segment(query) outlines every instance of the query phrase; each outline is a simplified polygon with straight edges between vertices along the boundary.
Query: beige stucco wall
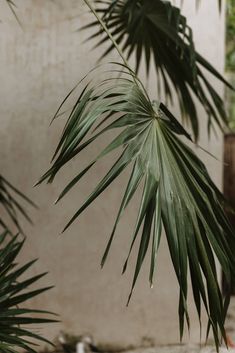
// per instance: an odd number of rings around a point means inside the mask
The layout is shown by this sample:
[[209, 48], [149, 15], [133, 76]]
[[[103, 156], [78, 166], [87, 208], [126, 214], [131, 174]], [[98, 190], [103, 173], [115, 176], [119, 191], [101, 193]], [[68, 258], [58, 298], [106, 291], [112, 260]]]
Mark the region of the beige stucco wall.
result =
[[[58, 105], [67, 93], [82, 76], [94, 65], [98, 51], [88, 51], [91, 45], [82, 45], [86, 33], [80, 33], [75, 30], [87, 21], [88, 16], [81, 0], [28, 0], [16, 1], [18, 8], [17, 12], [22, 24], [23, 30], [19, 27], [6, 5], [1, 0], [0, 47], [0, 114], [1, 119], [0, 138], [0, 167], [5, 176], [37, 202], [40, 210], [31, 212], [35, 224], [33, 228], [25, 224], [28, 238], [23, 255], [23, 259], [41, 258], [34, 269], [35, 273], [39, 271], [51, 271], [44, 283], [55, 283], [55, 289], [33, 300], [32, 305], [55, 311], [61, 315], [61, 323], [41, 330], [51, 338], [55, 337], [61, 329], [75, 333], [91, 332], [98, 341], [112, 342], [124, 345], [140, 343], [143, 338], [149, 337], [159, 344], [179, 341], [177, 312], [178, 300], [178, 289], [169, 259], [169, 255], [164, 239], [160, 248], [155, 285], [150, 291], [148, 283], [148, 260], [140, 276], [130, 306], [125, 307], [133, 273], [134, 255], [125, 277], [121, 277], [121, 269], [130, 243], [131, 231], [138, 205], [134, 202], [120, 225], [106, 267], [100, 272], [100, 259], [112, 227], [121, 196], [121, 191], [126, 174], [109, 190], [100, 197], [63, 236], [59, 235], [66, 222], [108, 167], [109, 161], [105, 160], [82, 181], [81, 185], [60, 204], [54, 207], [53, 202], [66, 183], [86, 161], [89, 156], [98, 149], [98, 144], [81, 156], [81, 160], [72, 162], [69, 167], [59, 175], [55, 183], [49, 186], [45, 185], [33, 189], [32, 186], [42, 173], [46, 170], [63, 124], [63, 119], [49, 129], [49, 122]], [[185, 11], [189, 16], [189, 20], [195, 30], [195, 40], [199, 51], [207, 57], [219, 70], [223, 72], [224, 50], [224, 16], [218, 14], [214, 0], [201, 1], [201, 6], [195, 16], [194, 0], [184, 1]], [[206, 123], [202, 125], [201, 144], [222, 160], [222, 137], [212, 137], [207, 143]], [[222, 172], [222, 164], [199, 151], [206, 163], [214, 180], [221, 186]], [[199, 328], [193, 308], [191, 340], [199, 340]], [[206, 120], [203, 112], [200, 120]]]

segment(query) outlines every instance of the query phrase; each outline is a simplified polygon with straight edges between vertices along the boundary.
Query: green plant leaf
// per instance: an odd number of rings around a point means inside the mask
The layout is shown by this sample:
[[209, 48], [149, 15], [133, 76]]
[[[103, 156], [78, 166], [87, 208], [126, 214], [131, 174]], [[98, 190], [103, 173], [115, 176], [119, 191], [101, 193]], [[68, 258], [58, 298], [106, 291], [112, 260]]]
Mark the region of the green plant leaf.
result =
[[[25, 234], [22, 228], [19, 220], [19, 216], [23, 216], [28, 222], [32, 224], [32, 220], [25, 209], [25, 205], [23, 203], [37, 208], [37, 206], [23, 193], [10, 183], [7, 179], [0, 175], [0, 205], [3, 211], [0, 217], [0, 221], [1, 231], [5, 230], [10, 234], [12, 234], [12, 222], [18, 233]], [[3, 212], [6, 214], [4, 218]]]
[[[22, 248], [24, 241], [18, 240], [18, 236], [15, 236], [9, 241], [0, 246], [0, 344], [1, 352], [5, 353], [12, 352], [17, 352], [19, 348], [23, 348], [27, 352], [37, 352], [34, 347], [36, 346], [36, 341], [40, 341], [51, 344], [48, 340], [34, 332], [35, 328], [28, 330], [26, 327], [33, 324], [35, 325], [39, 324], [56, 322], [56, 320], [47, 317], [48, 314], [52, 315], [53, 313], [47, 311], [27, 308], [22, 307], [23, 304], [30, 299], [50, 289], [52, 287], [46, 287], [34, 290], [31, 289], [32, 284], [38, 282], [46, 273], [21, 280], [21, 276], [26, 274], [27, 270], [36, 262], [32, 261], [20, 267], [14, 262]], [[6, 237], [2, 233], [1, 238]]]
[[[99, 0], [94, 2], [96, 3], [96, 11], [101, 17], [108, 30], [116, 41], [128, 59], [132, 54], [135, 55], [136, 67], [136, 72], [138, 72], [142, 58], [145, 62], [148, 75], [151, 60], [153, 59], [158, 79], [159, 91], [162, 84], [166, 97], [172, 98], [172, 90], [174, 89], [177, 94], [181, 111], [182, 119], [190, 122], [196, 141], [199, 133], [198, 116], [194, 99], [197, 98], [208, 115], [208, 132], [214, 125], [218, 125], [222, 130], [228, 123], [228, 119], [223, 100], [208, 81], [207, 76], [208, 73], [215, 77], [220, 81], [232, 89], [234, 89], [211, 64], [195, 50], [192, 31], [187, 22], [186, 17], [182, 15], [181, 10], [167, 1], [157, 0], [129, 0], [107, 1]], [[93, 27], [97, 30], [88, 39], [97, 39], [97, 43], [95, 47], [102, 45], [109, 41], [110, 37], [108, 33], [104, 33], [100, 26], [100, 21], [98, 20], [85, 25], [82, 29]], [[115, 43], [111, 42], [107, 50], [103, 53], [102, 58], [109, 54], [115, 47]], [[101, 40], [99, 38], [102, 33]], [[220, 8], [221, 4], [219, 0]]]
[[235, 236], [221, 206], [225, 200], [211, 180], [204, 165], [180, 138], [181, 134], [190, 141], [190, 136], [177, 120], [162, 103], [151, 102], [140, 81], [122, 65], [125, 73], [120, 77], [120, 64], [112, 69], [114, 77], [106, 79], [105, 72], [92, 72], [100, 78], [94, 82], [87, 76], [88, 83], [84, 82], [79, 85], [81, 92], [64, 129], [50, 168], [38, 182], [47, 180], [51, 182], [60, 170], [90, 144], [95, 143], [98, 138], [104, 138], [106, 132], [111, 130], [117, 134], [108, 145], [88, 162], [88, 166], [78, 173], [62, 192], [59, 199], [63, 198], [98, 161], [115, 150], [121, 152], [109, 170], [83, 203], [65, 227], [66, 230], [92, 202], [127, 168], [132, 167], [130, 175], [110, 238], [101, 262], [102, 267], [108, 255], [120, 219], [136, 192], [143, 191], [131, 245], [123, 270], [125, 271], [131, 251], [139, 237], [140, 243], [129, 301], [145, 258], [151, 243], [150, 256], [150, 285], [154, 280], [154, 272], [156, 265], [156, 257], [161, 237], [161, 227], [164, 226], [170, 254], [180, 289], [179, 306], [180, 335], [182, 338], [185, 318], [189, 328], [190, 324], [187, 306], [188, 286], [187, 277], [190, 272], [195, 303], [199, 318], [201, 322], [201, 304], [205, 307], [208, 318], [208, 329], [212, 328], [217, 349], [220, 343], [220, 334], [226, 340], [224, 330], [224, 319], [226, 315], [228, 298], [223, 302], [216, 272], [214, 259], [216, 255], [229, 284], [234, 277], [235, 261], [234, 257], [235, 245]]

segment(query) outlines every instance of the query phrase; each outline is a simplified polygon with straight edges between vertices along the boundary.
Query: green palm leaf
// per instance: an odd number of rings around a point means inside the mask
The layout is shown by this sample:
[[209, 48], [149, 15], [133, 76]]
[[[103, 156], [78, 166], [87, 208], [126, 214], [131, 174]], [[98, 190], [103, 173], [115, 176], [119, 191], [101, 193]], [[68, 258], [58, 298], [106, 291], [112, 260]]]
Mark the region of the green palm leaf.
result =
[[[188, 25], [185, 17], [178, 8], [167, 1], [157, 0], [121, 0], [109, 1], [97, 0], [96, 12], [100, 14], [104, 23], [123, 51], [126, 55], [127, 59], [134, 53], [136, 61], [136, 71], [137, 73], [143, 56], [148, 74], [152, 58], [153, 59], [158, 77], [159, 89], [162, 83], [166, 95], [172, 100], [172, 87], [178, 95], [182, 118], [190, 122], [193, 130], [194, 136], [197, 140], [199, 132], [198, 118], [194, 97], [198, 99], [208, 115], [208, 132], [213, 125], [217, 125], [222, 129], [227, 123], [227, 116], [223, 101], [207, 78], [207, 72], [231, 88], [233, 87], [222, 77], [214, 67], [195, 50], [192, 31]], [[101, 45], [109, 40], [109, 35], [101, 30], [99, 20], [95, 20], [82, 28], [96, 27], [96, 32], [88, 38], [96, 38], [98, 41], [96, 47]], [[114, 43], [110, 43], [109, 47], [104, 51], [102, 58], [115, 48]], [[103, 36], [98, 40], [101, 33]]]
[[26, 327], [29, 325], [56, 322], [54, 320], [47, 318], [48, 314], [53, 314], [49, 312], [41, 310], [28, 309], [23, 306], [26, 301], [50, 289], [52, 287], [46, 287], [34, 290], [31, 289], [31, 286], [39, 281], [46, 273], [41, 274], [36, 276], [21, 280], [21, 276], [25, 274], [30, 267], [35, 263], [35, 261], [31, 261], [20, 267], [15, 262], [16, 259], [22, 248], [24, 241], [19, 241], [17, 236], [14, 237], [6, 243], [6, 239], [7, 231], [6, 231], [0, 235], [0, 350], [5, 353], [18, 351], [19, 348], [23, 349], [28, 352], [36, 352], [37, 341], [40, 341], [50, 343], [50, 342], [35, 332], [32, 328], [29, 331]]
[[24, 235], [24, 232], [21, 226], [19, 219], [20, 215], [24, 217], [28, 222], [33, 223], [27, 212], [23, 203], [33, 206], [33, 207], [37, 207], [25, 194], [20, 191], [1, 175], [0, 176], [0, 204], [1, 208], [0, 225], [2, 231], [6, 230], [11, 234], [13, 233], [9, 230], [13, 227], [9, 223], [13, 223], [17, 231], [18, 232]]
[[[189, 327], [189, 319], [187, 309], [187, 297], [188, 291], [187, 276], [190, 271], [195, 303], [200, 321], [202, 302], [208, 315], [208, 327], [212, 328], [217, 348], [220, 342], [220, 334], [225, 338], [224, 323], [229, 297], [223, 301], [215, 267], [214, 254], [218, 258], [229, 284], [234, 273], [235, 263], [233, 254], [235, 250], [235, 237], [222, 208], [223, 197], [211, 180], [204, 165], [186, 145], [179, 138], [179, 134], [190, 140], [189, 135], [162, 103], [151, 102], [140, 81], [122, 65], [112, 71], [115, 72], [123, 71], [127, 72], [118, 78], [100, 79], [94, 84], [92, 80], [86, 84], [83, 80], [80, 85], [81, 93], [67, 121], [53, 159], [52, 166], [39, 182], [45, 180], [52, 182], [58, 171], [90, 144], [110, 130], [117, 131], [116, 137], [95, 157], [88, 164], [86, 168], [78, 173], [61, 193], [58, 200], [71, 190], [87, 172], [91, 168], [104, 156], [116, 150], [120, 151], [120, 155], [107, 173], [76, 212], [64, 229], [67, 229], [92, 202], [127, 168], [133, 167], [128, 181], [112, 232], [101, 262], [103, 267], [108, 254], [121, 216], [137, 191], [143, 190], [131, 245], [123, 270], [125, 272], [132, 249], [139, 236], [140, 242], [130, 297], [133, 291], [140, 269], [150, 247], [151, 262], [149, 279], [152, 286], [156, 261], [156, 257], [161, 236], [161, 227], [164, 226], [172, 261], [180, 288], [179, 305], [180, 334], [182, 338], [185, 318]], [[105, 77], [105, 73], [99, 73], [98, 77]]]
[[11, 0], [6, 0], [6, 2], [10, 9], [13, 15], [20, 26], [22, 27], [21, 23], [17, 15], [15, 10], [17, 7], [15, 3]]

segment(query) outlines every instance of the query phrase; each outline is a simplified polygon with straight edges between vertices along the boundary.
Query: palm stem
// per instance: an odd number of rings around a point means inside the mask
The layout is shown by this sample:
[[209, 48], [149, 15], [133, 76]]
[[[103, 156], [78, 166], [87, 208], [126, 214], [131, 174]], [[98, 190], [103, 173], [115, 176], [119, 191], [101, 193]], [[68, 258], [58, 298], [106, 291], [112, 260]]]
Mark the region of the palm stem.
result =
[[129, 65], [128, 61], [125, 58], [122, 52], [112, 34], [111, 34], [103, 20], [100, 18], [95, 9], [91, 4], [89, 0], [84, 0], [84, 1], [99, 22], [103, 29], [107, 34], [115, 47], [121, 58], [122, 58], [123, 62], [132, 73], [133, 75], [133, 72]]
[[100, 17], [90, 2], [90, 0], [84, 0], [84, 1], [96, 18], [100, 24], [103, 29], [106, 33], [115, 47], [123, 62], [129, 71], [131, 76], [132, 76], [134, 82], [139, 88], [138, 82], [139, 82], [142, 88], [145, 93], [147, 100], [148, 98], [149, 103], [151, 103], [150, 98], [149, 100], [148, 92], [147, 92], [145, 87], [141, 80], [140, 81], [138, 77], [136, 74], [131, 68], [122, 51], [117, 42], [109, 30], [104, 22]]
[[[84, 0], [84, 1], [96, 18], [99, 22], [104, 31], [106, 32], [111, 41], [115, 47], [118, 53], [123, 61], [124, 64], [128, 69], [136, 85], [138, 85], [137, 80], [139, 81], [138, 78], [134, 72], [131, 68], [123, 53], [114, 37], [113, 36], [108, 29], [105, 23], [104, 22], [97, 13], [95, 9], [92, 5], [89, 0]], [[146, 94], [148, 94], [147, 93], [144, 87], [143, 88], [144, 90]]]

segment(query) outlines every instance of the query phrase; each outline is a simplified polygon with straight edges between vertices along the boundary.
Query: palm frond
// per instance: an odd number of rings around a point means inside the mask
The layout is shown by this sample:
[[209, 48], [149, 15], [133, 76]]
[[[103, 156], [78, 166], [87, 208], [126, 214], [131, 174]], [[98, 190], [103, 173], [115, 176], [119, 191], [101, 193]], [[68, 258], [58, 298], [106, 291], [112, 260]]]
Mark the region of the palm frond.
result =
[[[23, 202], [36, 208], [36, 206], [28, 197], [14, 186], [5, 178], [0, 174], [0, 205], [2, 209], [2, 214], [0, 217], [0, 224], [1, 230], [6, 230], [12, 234], [12, 228], [10, 223], [13, 223], [18, 233], [25, 234], [21, 226], [19, 219], [19, 215], [23, 216], [28, 222], [33, 223], [25, 208], [23, 205]], [[4, 216], [3, 214], [4, 211]]]
[[[177, 94], [181, 110], [182, 118], [190, 122], [196, 140], [198, 138], [199, 130], [197, 110], [195, 104], [195, 97], [198, 99], [208, 116], [208, 133], [213, 125], [218, 125], [222, 130], [227, 123], [227, 116], [223, 100], [216, 91], [207, 78], [208, 73], [216, 78], [232, 89], [234, 89], [211, 64], [197, 52], [194, 46], [193, 35], [192, 30], [187, 23], [186, 17], [182, 15], [180, 9], [167, 1], [157, 0], [122, 0], [109, 1], [96, 0], [96, 11], [101, 17], [110, 32], [126, 55], [127, 59], [133, 54], [136, 60], [136, 71], [137, 73], [143, 56], [146, 65], [147, 75], [149, 72], [151, 60], [154, 61], [156, 71], [160, 90], [161, 81], [166, 95], [172, 100], [172, 88]], [[100, 28], [100, 22], [95, 20], [82, 28], [84, 29], [93, 27], [97, 29], [88, 39], [97, 38], [97, 43], [95, 47], [109, 41], [109, 35]], [[102, 58], [109, 54], [115, 48], [114, 43], [110, 43], [109, 47], [104, 51]], [[100, 34], [104, 35], [99, 39]]]
[[187, 298], [188, 290], [187, 277], [190, 272], [195, 303], [200, 321], [201, 315], [201, 304], [203, 304], [208, 316], [208, 327], [212, 328], [217, 348], [220, 343], [220, 334], [225, 340], [224, 323], [229, 297], [223, 302], [215, 266], [214, 253], [218, 259], [229, 283], [234, 274], [235, 264], [234, 254], [235, 248], [235, 237], [222, 208], [223, 197], [211, 180], [204, 165], [188, 147], [178, 138], [179, 134], [190, 140], [189, 135], [162, 103], [151, 102], [140, 81], [134, 81], [131, 73], [123, 65], [115, 68], [113, 72], [126, 72], [119, 78], [105, 78], [105, 73], [96, 75], [101, 77], [95, 84], [88, 76], [80, 85], [81, 92], [65, 126], [54, 156], [52, 166], [38, 182], [46, 181], [52, 182], [57, 173], [72, 159], [88, 146], [110, 130], [117, 131], [116, 137], [94, 159], [90, 160], [86, 168], [79, 172], [64, 189], [58, 199], [64, 197], [97, 162], [106, 155], [116, 150], [121, 151], [119, 156], [107, 173], [76, 212], [65, 227], [66, 230], [92, 202], [127, 168], [131, 166], [132, 170], [122, 200], [113, 229], [101, 262], [103, 266], [108, 255], [120, 218], [136, 192], [142, 189], [142, 195], [132, 240], [122, 272], [125, 272], [132, 249], [139, 237], [140, 243], [129, 301], [145, 257], [150, 247], [151, 265], [149, 279], [152, 286], [158, 248], [160, 242], [163, 224], [164, 227], [172, 261], [180, 288], [179, 305], [180, 336], [182, 337], [185, 317], [189, 327], [189, 320], [187, 308]]
[[17, 15], [16, 10], [15, 12], [16, 4], [11, 0], [6, 0], [6, 2], [10, 9], [13, 15], [21, 28], [22, 26], [22, 25], [20, 21], [18, 16]]
[[[47, 287], [34, 290], [31, 289], [32, 285], [40, 280], [46, 273], [41, 274], [21, 280], [21, 276], [27, 274], [27, 271], [36, 261], [31, 261], [20, 267], [15, 262], [25, 241], [19, 240], [19, 236], [25, 235], [20, 223], [20, 216], [23, 216], [28, 222], [33, 223], [23, 205], [23, 201], [27, 205], [36, 206], [28, 197], [14, 186], [6, 179], [0, 175], [0, 203], [1, 207], [0, 226], [0, 321], [0, 351], [4, 353], [15, 353], [22, 348], [25, 352], [36, 353], [37, 341], [51, 344], [49, 341], [40, 335], [33, 329], [28, 329], [27, 326], [34, 324], [41, 324], [54, 322], [56, 321], [47, 318], [48, 314], [53, 314], [46, 311], [26, 308], [23, 305], [32, 298], [46, 291], [53, 287]], [[13, 228], [17, 229], [19, 235], [15, 236]], [[10, 234], [11, 240], [8, 239]]]
[[33, 324], [36, 325], [38, 324], [55, 322], [56, 320], [50, 319], [46, 316], [53, 314], [46, 311], [26, 308], [23, 306], [26, 301], [50, 289], [52, 287], [46, 287], [34, 290], [31, 289], [32, 285], [38, 282], [46, 273], [27, 278], [21, 280], [21, 276], [26, 274], [28, 269], [36, 262], [34, 261], [28, 262], [22, 266], [18, 266], [15, 261], [21, 250], [24, 243], [23, 241], [18, 240], [18, 236], [13, 237], [11, 240], [6, 242], [7, 231], [6, 231], [0, 235], [0, 349], [2, 353], [15, 352], [19, 349], [23, 349], [27, 352], [36, 353], [37, 341], [40, 341], [51, 344], [49, 341], [38, 334], [32, 329], [28, 330], [27, 327]]

